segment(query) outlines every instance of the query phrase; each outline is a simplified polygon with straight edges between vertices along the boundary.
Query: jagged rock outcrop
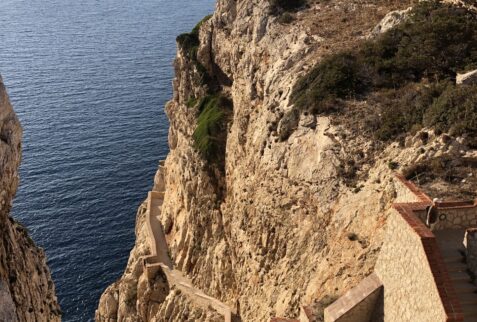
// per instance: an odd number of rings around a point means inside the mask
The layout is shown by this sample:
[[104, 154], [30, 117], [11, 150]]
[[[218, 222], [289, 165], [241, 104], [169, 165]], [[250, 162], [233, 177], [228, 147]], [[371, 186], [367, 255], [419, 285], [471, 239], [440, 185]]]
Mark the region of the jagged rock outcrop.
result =
[[[393, 144], [374, 155], [375, 143], [330, 117], [295, 112], [290, 102], [291, 90], [297, 79], [326, 54], [354, 46], [357, 40], [365, 38], [389, 11], [408, 9], [410, 1], [363, 3], [359, 1], [330, 1], [315, 3], [293, 15], [293, 24], [281, 24], [271, 12], [268, 1], [254, 0], [241, 1], [219, 0], [214, 15], [200, 27], [197, 58], [212, 80], [214, 89], [233, 100], [233, 114], [227, 124], [224, 163], [206, 159], [194, 149], [193, 138], [198, 112], [188, 104], [191, 98], [203, 98], [212, 87], [200, 77], [201, 70], [180, 47], [175, 63], [174, 97], [165, 108], [170, 121], [169, 138], [170, 152], [166, 161], [167, 172], [163, 179], [166, 188], [161, 218], [174, 266], [193, 281], [195, 287], [231, 306], [243, 321], [266, 321], [275, 316], [298, 318], [301, 305], [318, 304], [325, 299], [335, 298], [357, 284], [372, 271], [381, 246], [387, 213], [396, 195], [390, 160], [404, 166], [437, 154], [463, 151], [454, 139], [443, 144], [441, 136], [432, 133], [425, 143], [419, 141], [419, 136], [409, 137], [409, 146]], [[176, 313], [165, 310], [172, 292], [165, 284], [164, 299], [144, 295], [165, 282], [145, 279], [141, 257], [150, 253], [141, 205], [136, 228], [137, 240], [123, 277], [104, 292], [96, 315], [97, 321], [184, 321], [180, 314], [194, 306], [189, 300], [175, 300]], [[347, 175], [354, 171], [358, 180], [350, 185]]]
[[375, 28], [373, 30], [371, 35], [376, 36], [389, 30], [398, 25], [407, 19], [412, 9], [412, 7], [410, 7], [404, 10], [399, 10], [393, 11], [387, 14]]
[[9, 216], [13, 198], [16, 192], [19, 180], [18, 173], [18, 168], [21, 158], [21, 143], [22, 129], [9, 101], [3, 82], [0, 77], [0, 321], [15, 321], [48, 322], [61, 320], [61, 312], [56, 298], [54, 286], [43, 250], [37, 247], [29, 236], [28, 231], [24, 227]]

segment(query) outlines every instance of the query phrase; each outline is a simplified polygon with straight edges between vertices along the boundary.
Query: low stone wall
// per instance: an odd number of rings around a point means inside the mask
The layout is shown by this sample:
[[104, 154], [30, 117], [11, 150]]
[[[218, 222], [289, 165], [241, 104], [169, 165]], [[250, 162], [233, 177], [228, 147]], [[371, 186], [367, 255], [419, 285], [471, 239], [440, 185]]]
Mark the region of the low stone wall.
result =
[[[439, 217], [437, 223], [433, 226], [433, 230], [452, 229], [465, 229], [471, 227], [477, 227], [477, 205], [475, 201], [471, 200], [472, 201], [460, 201], [456, 202], [450, 201], [435, 202], [439, 213]], [[432, 204], [432, 199], [422, 191], [414, 184], [406, 179], [401, 175], [397, 174], [395, 177], [395, 184], [397, 195], [395, 201], [397, 203], [420, 203], [427, 206]], [[417, 217], [424, 223], [426, 222], [426, 217], [427, 213], [424, 207], [414, 207], [413, 214]]]
[[439, 216], [439, 220], [434, 227], [434, 230], [451, 229], [466, 229], [470, 227], [477, 227], [477, 208], [473, 202], [469, 201], [470, 202], [453, 202], [437, 203]]
[[394, 182], [396, 191], [396, 195], [395, 202], [398, 203], [422, 202], [432, 203], [432, 201], [429, 196], [428, 196], [423, 192], [415, 185], [411, 182], [405, 179], [405, 177], [396, 173]]
[[466, 232], [464, 240], [464, 244], [466, 248], [466, 260], [468, 268], [474, 275], [475, 276], [477, 276], [477, 228], [470, 228], [472, 229], [467, 229]]
[[377, 301], [382, 292], [383, 286], [377, 275], [373, 273], [365, 279], [358, 285], [325, 309], [324, 314], [324, 322], [369, 322], [371, 319], [376, 306]]
[[[434, 236], [426, 227], [413, 213], [412, 207], [405, 204], [397, 204], [391, 212], [387, 222], [387, 234], [374, 271], [384, 285], [382, 304], [375, 316], [376, 321], [394, 322], [399, 321], [418, 321], [422, 322], [459, 321], [463, 320], [458, 300], [451, 284]], [[425, 203], [416, 203], [414, 208], [421, 210]]]

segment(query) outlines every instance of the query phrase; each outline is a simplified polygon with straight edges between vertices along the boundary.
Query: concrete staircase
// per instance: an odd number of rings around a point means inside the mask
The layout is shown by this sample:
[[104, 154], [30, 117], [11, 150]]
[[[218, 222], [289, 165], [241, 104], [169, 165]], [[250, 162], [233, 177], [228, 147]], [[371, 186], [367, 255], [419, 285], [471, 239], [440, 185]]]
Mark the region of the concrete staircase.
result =
[[467, 271], [467, 265], [465, 262], [463, 241], [465, 230], [461, 229], [452, 230], [448, 229], [434, 232], [441, 250], [441, 253], [449, 273], [449, 276], [454, 287], [460, 302], [464, 316], [464, 321], [477, 321], [477, 286], [473, 283], [469, 274]]

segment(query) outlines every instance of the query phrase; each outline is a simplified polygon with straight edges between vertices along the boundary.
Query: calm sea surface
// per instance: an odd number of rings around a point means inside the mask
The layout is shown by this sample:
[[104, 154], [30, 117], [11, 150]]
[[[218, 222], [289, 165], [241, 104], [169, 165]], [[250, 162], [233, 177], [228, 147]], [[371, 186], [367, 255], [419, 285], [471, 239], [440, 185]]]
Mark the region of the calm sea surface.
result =
[[0, 70], [14, 106], [24, 128], [23, 159], [20, 171], [21, 185], [14, 203], [13, 215], [27, 226], [37, 244], [45, 248], [56, 286], [65, 321], [91, 321], [101, 292], [121, 275], [134, 242], [135, 211], [151, 186], [158, 160], [164, 158], [168, 152], [167, 141], [168, 123], [163, 111], [164, 104], [171, 97], [172, 63], [176, 51], [175, 38], [177, 34], [189, 30], [204, 16], [213, 11], [215, 0], [0, 0]]

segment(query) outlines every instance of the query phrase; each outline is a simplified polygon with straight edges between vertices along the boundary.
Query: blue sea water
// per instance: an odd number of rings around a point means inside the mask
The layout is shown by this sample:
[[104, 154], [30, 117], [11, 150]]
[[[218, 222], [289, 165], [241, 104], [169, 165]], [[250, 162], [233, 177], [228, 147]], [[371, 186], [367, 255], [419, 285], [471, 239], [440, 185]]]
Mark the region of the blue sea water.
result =
[[188, 31], [204, 16], [213, 11], [215, 0], [0, 0], [0, 70], [14, 106], [24, 129], [23, 160], [20, 170], [21, 184], [14, 202], [13, 215], [28, 227], [35, 241], [46, 250], [65, 321], [91, 321], [101, 292], [121, 275], [134, 242], [135, 211], [151, 186], [158, 160], [164, 158], [168, 152], [167, 141], [168, 123], [163, 111], [164, 104], [171, 97], [172, 63], [176, 51], [175, 38], [180, 32]]

